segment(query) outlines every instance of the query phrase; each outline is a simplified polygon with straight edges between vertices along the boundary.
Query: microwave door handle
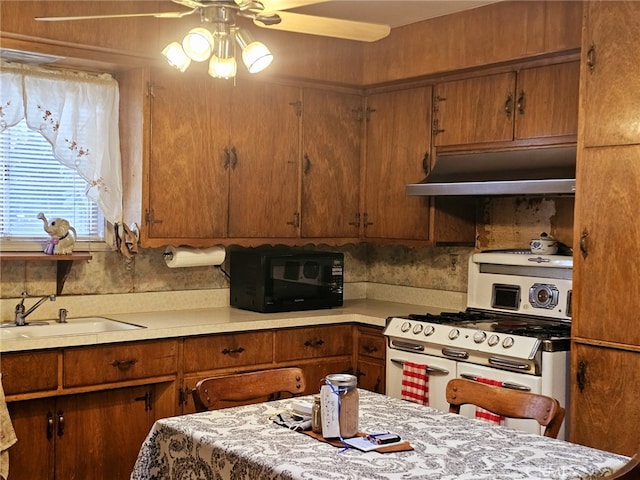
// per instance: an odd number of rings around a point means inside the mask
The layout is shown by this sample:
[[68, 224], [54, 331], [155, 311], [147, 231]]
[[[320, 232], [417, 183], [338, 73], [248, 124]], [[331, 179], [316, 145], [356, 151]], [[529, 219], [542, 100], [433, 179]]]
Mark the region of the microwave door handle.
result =
[[[450, 374], [449, 370], [437, 367], [429, 366], [428, 365], [425, 372], [429, 375], [441, 375], [445, 376]], [[404, 361], [402, 360], [391, 358], [390, 361], [395, 364], [400, 366], [404, 366]]]
[[[531, 388], [525, 385], [513, 382], [506, 381], [502, 383], [502, 387], [504, 388], [522, 391], [531, 391]], [[461, 373], [460, 376], [462, 378], [474, 381], [479, 381], [480, 376], [465, 373]]]

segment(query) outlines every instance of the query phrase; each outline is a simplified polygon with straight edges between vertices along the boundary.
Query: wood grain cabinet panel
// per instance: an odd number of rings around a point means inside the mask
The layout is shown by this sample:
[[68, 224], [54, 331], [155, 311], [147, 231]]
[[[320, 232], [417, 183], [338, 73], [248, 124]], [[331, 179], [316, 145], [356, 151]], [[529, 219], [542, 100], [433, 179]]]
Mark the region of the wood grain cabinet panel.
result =
[[360, 161], [362, 110], [362, 98], [358, 95], [305, 88], [303, 92], [302, 112], [303, 138], [300, 230], [302, 238], [359, 238], [360, 187]]
[[637, 116], [640, 111], [640, 65], [638, 61], [638, 52], [640, 48], [640, 37], [637, 20], [640, 16], [640, 2], [633, 1], [611, 2], [590, 1], [585, 3], [586, 21], [583, 31], [582, 56], [582, 74], [584, 118], [584, 147], [612, 145], [640, 144], [640, 123]]
[[100, 384], [171, 375], [177, 373], [177, 341], [167, 341], [139, 342], [65, 350], [63, 354], [63, 384], [65, 388], [85, 385]]
[[264, 364], [270, 364], [273, 360], [273, 331], [260, 331], [254, 332], [216, 335], [187, 338], [184, 342], [184, 372], [194, 372]]
[[309, 327], [278, 330], [275, 334], [275, 361], [280, 362], [352, 354], [352, 325], [332, 325], [320, 327]]
[[385, 375], [386, 367], [385, 363], [386, 355], [386, 339], [382, 332], [383, 328], [363, 327], [357, 327], [357, 368], [356, 372], [359, 387], [380, 393], [385, 393]]
[[52, 391], [56, 390], [58, 383], [58, 352], [54, 351], [45, 351], [39, 352], [18, 353], [10, 353], [2, 354], [0, 364], [0, 369], [2, 373], [2, 384], [5, 395], [13, 395], [36, 392]]

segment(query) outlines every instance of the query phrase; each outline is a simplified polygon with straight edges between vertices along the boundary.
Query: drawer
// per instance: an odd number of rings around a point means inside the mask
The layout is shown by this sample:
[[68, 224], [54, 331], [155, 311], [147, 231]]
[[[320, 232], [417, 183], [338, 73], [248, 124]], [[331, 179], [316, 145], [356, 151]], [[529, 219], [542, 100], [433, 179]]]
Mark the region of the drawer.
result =
[[157, 341], [153, 342], [141, 342], [65, 350], [63, 356], [63, 387], [69, 387], [125, 381], [142, 378], [157, 377], [176, 374], [177, 370], [177, 341]]
[[272, 363], [273, 359], [273, 331], [268, 331], [227, 334], [187, 338], [184, 342], [184, 372], [192, 372], [259, 364]]
[[351, 355], [353, 346], [353, 325], [332, 325], [330, 326], [277, 330], [275, 334], [275, 351], [277, 362], [330, 356]]
[[58, 353], [54, 351], [19, 353], [2, 354], [0, 364], [0, 369], [2, 373], [2, 383], [5, 394], [9, 395], [56, 390], [58, 385]]
[[385, 359], [386, 343], [385, 337], [382, 335], [382, 331], [377, 332], [377, 331], [370, 329], [365, 330], [360, 330], [358, 345], [358, 355], [383, 360]]

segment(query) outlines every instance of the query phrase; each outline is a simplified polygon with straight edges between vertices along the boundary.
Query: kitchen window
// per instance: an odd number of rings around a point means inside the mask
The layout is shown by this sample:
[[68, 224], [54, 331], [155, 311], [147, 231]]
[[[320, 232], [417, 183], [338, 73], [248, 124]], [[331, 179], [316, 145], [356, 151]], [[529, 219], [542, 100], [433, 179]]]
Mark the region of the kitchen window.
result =
[[48, 219], [59, 217], [67, 219], [77, 232], [79, 241], [102, 241], [104, 237], [104, 219], [98, 207], [86, 197], [87, 183], [76, 171], [58, 162], [53, 156], [51, 146], [41, 134], [27, 128], [26, 122], [23, 120], [16, 125], [4, 131], [0, 136], [0, 166], [2, 173], [0, 185], [0, 237], [3, 241], [34, 241], [47, 236], [43, 229], [43, 222], [36, 217], [42, 211]]
[[43, 222], [37, 216], [41, 211], [48, 219], [65, 218], [76, 230], [80, 241], [102, 241], [109, 232], [105, 227], [105, 221], [114, 224], [122, 222], [122, 188], [118, 123], [119, 95], [117, 82], [108, 74], [94, 74], [51, 69], [17, 63], [0, 61], [0, 166], [2, 174], [0, 194], [2, 202], [0, 209], [0, 239], [7, 250], [14, 241], [26, 246], [25, 241], [47, 239]]

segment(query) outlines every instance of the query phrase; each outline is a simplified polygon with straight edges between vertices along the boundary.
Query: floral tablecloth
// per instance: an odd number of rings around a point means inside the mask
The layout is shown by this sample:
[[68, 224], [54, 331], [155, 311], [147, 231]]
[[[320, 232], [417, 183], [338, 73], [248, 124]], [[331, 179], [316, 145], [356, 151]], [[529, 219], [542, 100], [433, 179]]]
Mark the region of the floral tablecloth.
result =
[[366, 391], [360, 390], [360, 432], [393, 431], [409, 442], [415, 450], [393, 453], [363, 452], [351, 449], [344, 451], [305, 435], [275, 424], [269, 419], [273, 415], [290, 409], [291, 399], [168, 418], [157, 421], [142, 446], [130, 480], [217, 480], [221, 479], [244, 480], [297, 480], [458, 479], [465, 480], [566, 479], [589, 479], [598, 478], [621, 467], [629, 458], [570, 443], [510, 429]]

